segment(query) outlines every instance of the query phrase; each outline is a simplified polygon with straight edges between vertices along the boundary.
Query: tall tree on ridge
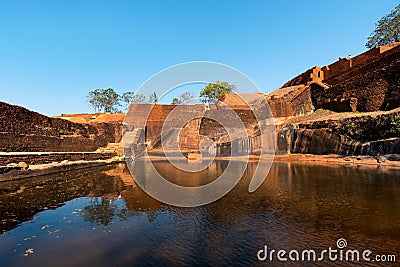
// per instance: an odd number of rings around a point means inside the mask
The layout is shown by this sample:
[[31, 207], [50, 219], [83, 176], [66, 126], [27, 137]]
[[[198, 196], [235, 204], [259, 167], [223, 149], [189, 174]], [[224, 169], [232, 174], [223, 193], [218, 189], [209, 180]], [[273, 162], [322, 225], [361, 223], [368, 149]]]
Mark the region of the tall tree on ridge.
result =
[[389, 14], [381, 18], [375, 25], [375, 29], [368, 38], [366, 45], [367, 48], [373, 48], [377, 46], [380, 46], [395, 42], [400, 42], [400, 5], [397, 5]]

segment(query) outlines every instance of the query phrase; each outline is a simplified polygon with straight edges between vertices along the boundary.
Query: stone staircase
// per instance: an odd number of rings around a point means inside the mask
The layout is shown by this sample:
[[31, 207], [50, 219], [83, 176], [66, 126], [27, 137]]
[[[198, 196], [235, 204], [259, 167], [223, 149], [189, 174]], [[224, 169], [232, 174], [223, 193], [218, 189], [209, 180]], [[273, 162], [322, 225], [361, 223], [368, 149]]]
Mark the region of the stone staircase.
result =
[[101, 153], [110, 153], [114, 152], [118, 154], [119, 155], [123, 155], [123, 147], [122, 142], [118, 142], [120, 143], [108, 143], [106, 147], [101, 147], [96, 150], [96, 152]]

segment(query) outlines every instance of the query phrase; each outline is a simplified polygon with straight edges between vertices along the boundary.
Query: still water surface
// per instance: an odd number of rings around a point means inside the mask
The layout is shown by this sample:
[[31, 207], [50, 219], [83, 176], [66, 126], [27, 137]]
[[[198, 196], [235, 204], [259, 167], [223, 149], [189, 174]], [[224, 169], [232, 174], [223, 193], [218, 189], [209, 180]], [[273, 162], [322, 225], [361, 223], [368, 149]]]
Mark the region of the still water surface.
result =
[[[178, 265], [193, 266], [252, 266], [260, 264], [279, 265], [278, 262], [258, 262], [256, 254], [265, 245], [272, 249], [298, 250], [307, 249], [321, 250], [336, 246], [337, 239], [346, 238], [349, 249], [370, 249], [376, 254], [396, 254], [400, 260], [400, 171], [342, 166], [320, 166], [296, 163], [274, 163], [266, 180], [256, 192], [248, 194], [248, 186], [256, 164], [251, 162], [247, 167], [244, 176], [237, 186], [225, 197], [211, 204], [195, 208], [179, 208], [163, 204], [146, 195], [135, 183], [124, 164], [39, 177], [27, 180], [0, 183], [0, 266], [174, 266]], [[181, 173], [165, 161], [159, 161], [154, 164], [170, 181], [187, 186], [201, 185], [209, 182], [226, 168], [227, 162], [218, 161], [200, 174]], [[237, 168], [245, 168], [244, 162], [235, 162]], [[325, 261], [321, 266], [336, 265]], [[145, 173], [146, 167], [138, 165]], [[313, 266], [304, 262], [302, 266]], [[297, 267], [301, 263], [292, 263]]]

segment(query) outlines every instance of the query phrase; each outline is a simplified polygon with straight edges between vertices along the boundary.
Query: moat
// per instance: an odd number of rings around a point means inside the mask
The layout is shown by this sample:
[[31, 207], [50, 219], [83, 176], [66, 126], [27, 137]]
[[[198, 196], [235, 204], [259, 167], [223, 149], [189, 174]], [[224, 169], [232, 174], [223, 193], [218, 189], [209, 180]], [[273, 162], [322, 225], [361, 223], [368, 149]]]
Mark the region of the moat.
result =
[[[398, 254], [400, 250], [400, 178], [400, 170], [377, 168], [362, 168], [343, 166], [320, 166], [296, 163], [274, 163], [266, 180], [258, 190], [250, 195], [247, 190], [249, 181], [256, 164], [250, 162], [241, 181], [228, 195], [211, 204], [195, 208], [179, 208], [163, 204], [146, 195], [134, 182], [124, 164], [39, 177], [32, 179], [0, 183], [0, 225], [2, 232], [0, 236], [0, 261], [3, 266], [95, 266], [188, 265], [258, 265], [256, 253], [266, 244], [274, 249], [312, 249], [319, 250], [336, 246], [336, 239], [346, 238], [349, 248], [368, 249], [377, 254]], [[212, 180], [211, 176], [194, 174], [183, 176], [168, 171], [172, 167], [165, 161], [154, 162], [157, 169], [163, 169], [170, 180], [181, 185], [195, 185], [206, 183]], [[219, 175], [228, 163], [224, 161], [216, 161], [209, 167], [209, 173]], [[240, 167], [244, 162], [234, 162]]]

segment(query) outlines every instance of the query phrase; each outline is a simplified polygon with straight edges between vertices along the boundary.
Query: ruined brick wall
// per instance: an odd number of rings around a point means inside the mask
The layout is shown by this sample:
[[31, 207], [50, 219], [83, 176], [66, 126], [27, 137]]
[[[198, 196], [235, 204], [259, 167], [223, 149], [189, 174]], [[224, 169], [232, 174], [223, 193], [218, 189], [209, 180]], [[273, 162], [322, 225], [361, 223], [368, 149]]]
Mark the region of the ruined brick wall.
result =
[[376, 47], [371, 49], [357, 56], [352, 58], [342, 59], [326, 67], [322, 68], [324, 72], [325, 82], [329, 84], [334, 85], [342, 81], [346, 78], [352, 75], [357, 69], [369, 64], [376, 60], [386, 57], [395, 52], [400, 48], [397, 44], [390, 44], [386, 46]]
[[352, 59], [353, 63], [353, 66], [359, 66], [367, 64], [372, 61], [377, 59], [379, 57], [383, 50], [381, 47], [377, 47], [363, 53], [359, 55], [358, 55]]
[[322, 82], [324, 78], [324, 71], [318, 66], [316, 66], [312, 68], [299, 75], [285, 83], [281, 88], [293, 86], [304, 85], [308, 84], [312, 82]]
[[[272, 113], [274, 117], [280, 117], [299, 116], [307, 114], [314, 110], [314, 106], [312, 102], [310, 91], [310, 86], [302, 86], [291, 92], [280, 97], [273, 96], [267, 100], [269, 104]], [[284, 88], [280, 89], [277, 90], [286, 89]]]
[[151, 109], [151, 111], [147, 120], [146, 129], [146, 141], [152, 141], [160, 137], [162, 130], [162, 129], [164, 122], [167, 118], [170, 113], [176, 106], [177, 105], [153, 105]]
[[284, 117], [293, 116], [294, 112], [293, 107], [290, 103], [290, 102], [283, 101], [280, 99], [272, 99], [268, 101], [271, 111], [275, 118], [276, 117]]
[[[195, 119], [196, 118], [201, 118], [205, 111], [205, 106], [201, 104], [195, 105], [180, 105], [138, 104], [132, 104], [124, 122], [134, 128], [140, 128], [144, 129], [145, 135], [145, 142], [156, 148], [162, 144], [160, 139], [163, 128], [166, 132], [176, 127], [173, 125], [178, 122], [187, 122], [182, 129], [174, 129], [180, 131], [180, 135], [176, 136], [179, 140], [180, 147], [184, 149], [198, 149], [198, 145], [200, 138], [198, 134], [200, 122], [200, 119]], [[188, 120], [188, 118], [193, 115], [194, 115], [194, 120]], [[174, 111], [173, 116], [167, 117]]]
[[[199, 134], [204, 138], [206, 137], [218, 142], [225, 142], [229, 140], [228, 133], [223, 126], [217, 121], [212, 119], [206, 118], [202, 118], [200, 124]], [[217, 111], [212, 111], [208, 110], [206, 113], [206, 117], [211, 116], [215, 117], [217, 115]], [[213, 112], [216, 115], [212, 115]]]
[[322, 70], [324, 74], [324, 79], [327, 79], [333, 76], [337, 75], [341, 73], [349, 70], [352, 66], [352, 58], [342, 58], [344, 59], [339, 59], [339, 60], [329, 65], [322, 68]]
[[372, 62], [388, 56], [400, 49], [399, 43], [394, 43], [383, 46], [376, 47], [365, 52], [352, 58], [351, 57], [345, 58], [341, 58], [337, 61], [327, 66], [321, 68], [317, 66], [310, 69], [301, 74], [296, 77], [285, 83], [282, 87], [294, 86], [297, 85], [315, 83], [321, 83], [323, 82], [332, 85], [334, 85], [342, 81], [351, 74], [354, 70], [359, 68]]
[[99, 123], [103, 123], [101, 122], [110, 123], [117, 122], [122, 123], [123, 120], [125, 116], [125, 113], [94, 113], [90, 114], [62, 114], [59, 116], [55, 116], [52, 118], [59, 118], [67, 120], [72, 122], [79, 123], [92, 123], [90, 124]]
[[232, 107], [232, 109], [211, 109], [206, 111], [204, 118], [202, 118], [200, 126], [200, 135], [210, 138], [218, 142], [227, 142], [229, 139], [227, 130], [225, 128], [233, 129], [238, 128], [242, 129], [245, 128], [248, 134], [252, 134], [256, 130], [257, 121], [254, 114], [250, 108], [245, 109]]
[[400, 44], [399, 46], [396, 46], [391, 49], [386, 51], [378, 57], [373, 61], [372, 61], [367, 64], [357, 66], [359, 67], [354, 67], [347, 71], [343, 72], [338, 75], [330, 77], [324, 81], [328, 84], [333, 85], [335, 85], [351, 78], [358, 75], [361, 75], [366, 72], [372, 71], [375, 69], [373, 68], [378, 68], [382, 67], [382, 64], [387, 64], [392, 61], [396, 59], [396, 57], [399, 57], [400, 48]]
[[[151, 111], [147, 123], [146, 140], [152, 142], [160, 137], [163, 126], [165, 130], [171, 129], [174, 131], [181, 131], [176, 137], [180, 148], [185, 149], [198, 149], [198, 145], [200, 141], [199, 130], [201, 117], [204, 115], [205, 107], [202, 103], [195, 105], [155, 105]], [[182, 123], [187, 123], [182, 127], [176, 127]], [[174, 142], [174, 139], [169, 142]], [[174, 110], [173, 114], [170, 113]]]
[[21, 107], [0, 102], [0, 151], [94, 151], [98, 148], [113, 142], [119, 142], [121, 138], [121, 123], [101, 123], [92, 125], [75, 123], [61, 119], [48, 117]]
[[399, 107], [400, 99], [400, 46], [386, 52], [390, 54], [361, 67], [353, 69], [352, 71], [345, 73], [339, 77], [334, 77], [335, 81], [329, 80], [335, 85], [327, 89], [315, 87], [312, 91], [312, 98], [316, 108], [324, 108], [339, 111], [367, 111], [388, 110]]
[[312, 102], [311, 96], [310, 87], [307, 87], [307, 88], [293, 99], [291, 103], [293, 114], [292, 116], [301, 116], [306, 115], [314, 111], [316, 109], [315, 108]]
[[198, 150], [199, 148], [199, 144], [201, 140], [199, 133], [201, 121], [201, 117], [197, 119], [191, 120], [191, 121], [187, 123], [181, 131], [179, 137], [179, 143], [180, 149], [185, 150]]

